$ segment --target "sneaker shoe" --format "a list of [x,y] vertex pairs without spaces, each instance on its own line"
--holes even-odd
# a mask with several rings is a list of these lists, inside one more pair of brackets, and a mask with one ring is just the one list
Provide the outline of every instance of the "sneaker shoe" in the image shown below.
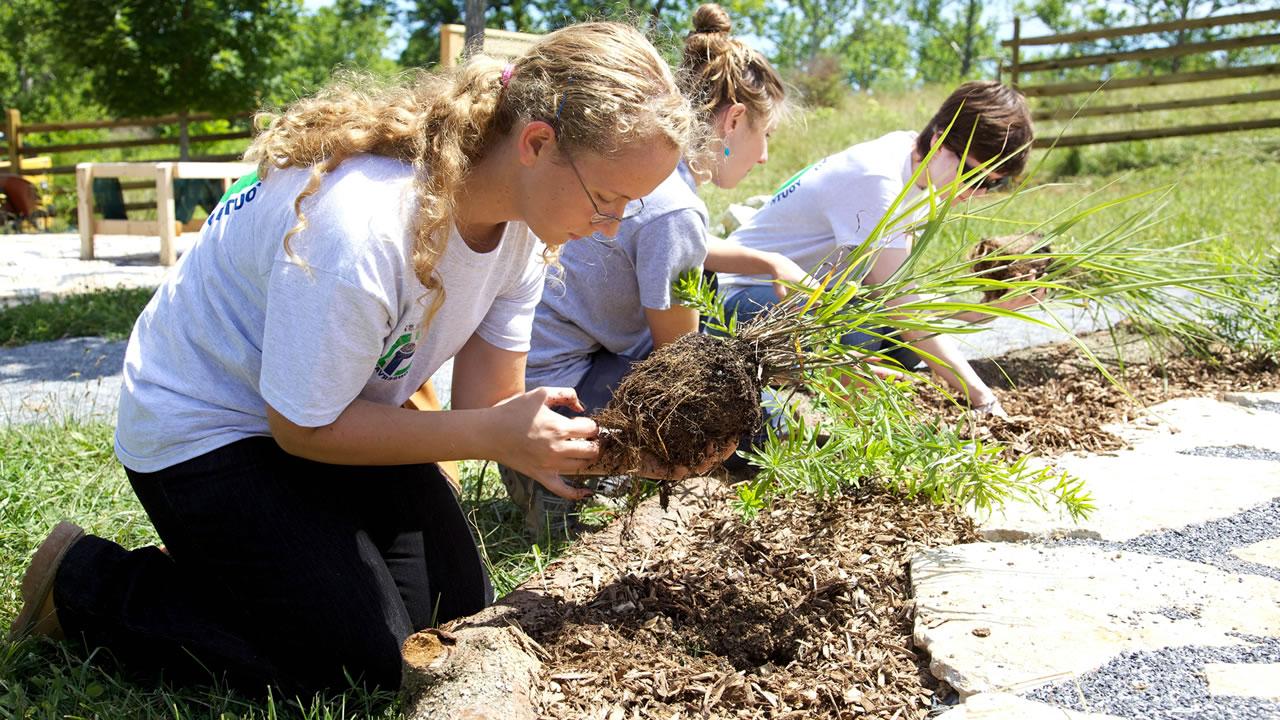
[[67,521],[60,521],[37,549],[24,575],[21,585],[23,605],[10,629],[8,640],[13,642],[29,636],[44,636],[60,640],[64,637],[53,602],[53,590],[54,580],[61,563],[70,547],[84,536],[84,529]]
[[573,537],[581,532],[583,528],[579,519],[580,502],[562,498],[548,491],[533,478],[504,466],[499,466],[500,476],[512,502],[524,512],[524,526],[534,539],[556,539]]

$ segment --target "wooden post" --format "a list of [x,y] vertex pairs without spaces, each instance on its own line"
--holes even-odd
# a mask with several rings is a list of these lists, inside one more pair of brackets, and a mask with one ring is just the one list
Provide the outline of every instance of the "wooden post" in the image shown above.
[[185,161],[189,160],[189,148],[190,144],[189,127],[189,113],[184,109],[179,114],[179,161]]
[[94,260],[94,232],[92,170],[92,163],[79,163],[76,168],[77,204],[78,226],[81,243],[80,260]]
[[1016,89],[1019,84],[1019,60],[1020,18],[1015,16],[1013,20],[1013,35],[1011,49],[1011,60],[1009,85]]
[[465,7],[465,23],[466,31],[464,51],[464,57],[483,52],[485,29],[486,0],[466,0]]
[[160,264],[167,266],[174,264],[176,260],[176,250],[174,245],[176,212],[173,189],[174,163],[156,163],[155,169],[157,220],[160,243]]
[[19,138],[20,126],[20,110],[10,108],[7,113],[6,138],[7,136],[10,173],[21,175],[21,147]]

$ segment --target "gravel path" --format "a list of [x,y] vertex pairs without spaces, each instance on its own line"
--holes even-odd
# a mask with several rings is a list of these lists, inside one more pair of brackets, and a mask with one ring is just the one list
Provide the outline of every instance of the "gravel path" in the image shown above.
[[1238,646],[1209,648],[1193,646],[1166,648],[1158,651],[1125,653],[1097,670],[1085,674],[1074,680],[1056,683],[1027,694],[1029,698],[1080,711],[1109,714],[1137,720],[1263,720],[1280,718],[1280,703],[1254,698],[1210,695],[1202,669],[1206,663],[1280,663],[1280,639],[1237,636],[1244,643]]

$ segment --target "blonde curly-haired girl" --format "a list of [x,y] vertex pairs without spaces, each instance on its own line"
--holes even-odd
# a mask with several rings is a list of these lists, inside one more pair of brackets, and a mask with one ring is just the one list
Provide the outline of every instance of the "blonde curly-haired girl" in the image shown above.
[[[163,672],[169,680],[223,680],[255,691],[277,684],[293,691],[346,686],[348,678],[387,689],[400,684],[400,643],[415,630],[478,611],[493,595],[466,520],[436,462],[466,458],[498,460],[534,477],[553,492],[580,497],[559,474],[590,472],[598,452],[593,421],[556,414],[554,406],[581,407],[571,388],[524,389],[525,355],[547,255],[569,240],[613,227],[628,201],[649,194],[675,167],[696,131],[694,114],[666,64],[642,34],[623,24],[587,23],[553,32],[512,63],[476,56],[455,72],[420,74],[412,85],[384,85],[352,77],[259,122],[263,128],[247,154],[259,170],[233,187],[138,320],[127,348],[115,453],[165,545],[131,551],[63,522],[38,549],[23,585],[24,608],[13,631],[79,638],[133,670]],[[400,407],[449,358],[454,358],[452,411],[419,412]]]

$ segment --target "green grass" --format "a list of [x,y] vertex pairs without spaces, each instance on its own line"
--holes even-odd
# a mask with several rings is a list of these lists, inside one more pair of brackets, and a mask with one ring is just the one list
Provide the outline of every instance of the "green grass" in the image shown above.
[[[0,509],[5,519],[0,529],[0,623],[5,631],[20,607],[19,583],[31,553],[58,519],[70,519],[95,534],[133,548],[159,541],[111,451],[113,427],[106,423],[69,424],[0,428]],[[370,694],[356,689],[342,695],[251,700],[218,688],[159,688],[131,683],[100,658],[92,662],[80,649],[44,640],[29,640],[13,645],[0,640],[0,718],[256,718],[294,717],[315,718],[396,717],[395,699],[389,694]],[[464,504],[479,531],[482,550],[499,595],[512,590],[563,549],[564,543],[531,544],[523,534],[521,513],[507,500],[494,467],[479,463],[463,463]]]
[[13,346],[72,337],[101,336],[115,340],[127,337],[136,319],[154,292],[152,288],[120,288],[90,293],[74,295],[48,300],[38,300],[0,309],[0,346]]

